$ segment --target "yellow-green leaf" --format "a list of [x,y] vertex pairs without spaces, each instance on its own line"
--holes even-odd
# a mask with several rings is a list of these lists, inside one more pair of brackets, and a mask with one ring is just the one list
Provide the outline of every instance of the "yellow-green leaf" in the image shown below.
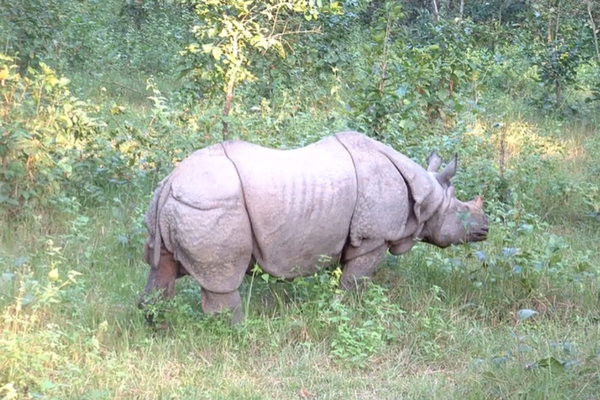
[[212,52],[212,56],[213,56],[215,60],[219,61],[221,57],[223,52],[221,48],[219,47],[213,47]]
[[53,268],[48,274],[48,277],[50,281],[55,281],[59,279],[60,278],[59,273],[57,268]]

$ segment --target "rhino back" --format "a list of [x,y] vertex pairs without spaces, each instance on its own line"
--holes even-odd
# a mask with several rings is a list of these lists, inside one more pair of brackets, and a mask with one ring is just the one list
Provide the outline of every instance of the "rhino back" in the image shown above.
[[224,143],[228,155],[237,167],[243,187],[247,208],[255,238],[254,256],[265,271],[277,276],[289,278],[313,272],[324,256],[339,257],[346,241],[357,195],[356,175],[351,157],[346,150],[335,138],[331,137],[303,148],[292,150],[273,150],[242,142],[230,142]]

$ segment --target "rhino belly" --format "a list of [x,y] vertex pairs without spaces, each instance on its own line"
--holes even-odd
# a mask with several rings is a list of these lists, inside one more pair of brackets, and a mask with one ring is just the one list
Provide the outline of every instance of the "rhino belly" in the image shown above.
[[230,143],[226,152],[238,168],[243,188],[246,204],[254,236],[254,256],[264,271],[278,277],[291,278],[313,273],[323,266],[327,266],[339,258],[347,239],[357,194],[356,176],[352,159],[344,147],[334,138],[328,138],[301,149],[291,150],[274,150],[244,143]]

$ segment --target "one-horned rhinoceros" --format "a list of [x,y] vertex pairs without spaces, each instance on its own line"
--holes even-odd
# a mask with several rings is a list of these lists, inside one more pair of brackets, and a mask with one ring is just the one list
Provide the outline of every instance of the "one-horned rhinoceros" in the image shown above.
[[[450,179],[456,171],[456,157],[439,173],[442,159],[434,153],[429,158],[427,171],[389,146],[355,132],[342,132],[305,147],[292,150],[274,150],[240,141],[227,141],[197,151],[183,161],[159,184],[146,215],[148,234],[145,257],[151,268],[144,294],[160,289],[167,298],[173,296],[175,278],[189,273],[201,286],[202,308],[208,313],[230,308],[235,323],[242,318],[239,288],[250,265],[256,261],[265,272],[277,277],[292,278],[315,273],[322,265],[323,256],[342,265],[341,285],[349,289],[362,279],[370,277],[388,249],[395,255],[405,253],[419,240],[442,247],[461,243],[485,240],[488,229],[487,218],[483,211],[481,197],[465,203],[456,199]],[[140,299],[140,308],[145,305],[143,294]]]

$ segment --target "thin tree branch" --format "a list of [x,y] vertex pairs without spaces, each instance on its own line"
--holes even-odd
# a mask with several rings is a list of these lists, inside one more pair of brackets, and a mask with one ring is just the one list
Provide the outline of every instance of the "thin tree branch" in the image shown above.
[[589,17],[590,21],[590,25],[592,29],[593,37],[598,61],[600,64],[600,51],[597,36],[597,31],[596,26],[592,13],[591,1],[587,0],[586,2],[587,6],[587,10]]
[[556,13],[557,13],[556,18],[555,37],[556,38],[558,38],[559,32],[560,22],[561,4],[560,0],[557,0]]

